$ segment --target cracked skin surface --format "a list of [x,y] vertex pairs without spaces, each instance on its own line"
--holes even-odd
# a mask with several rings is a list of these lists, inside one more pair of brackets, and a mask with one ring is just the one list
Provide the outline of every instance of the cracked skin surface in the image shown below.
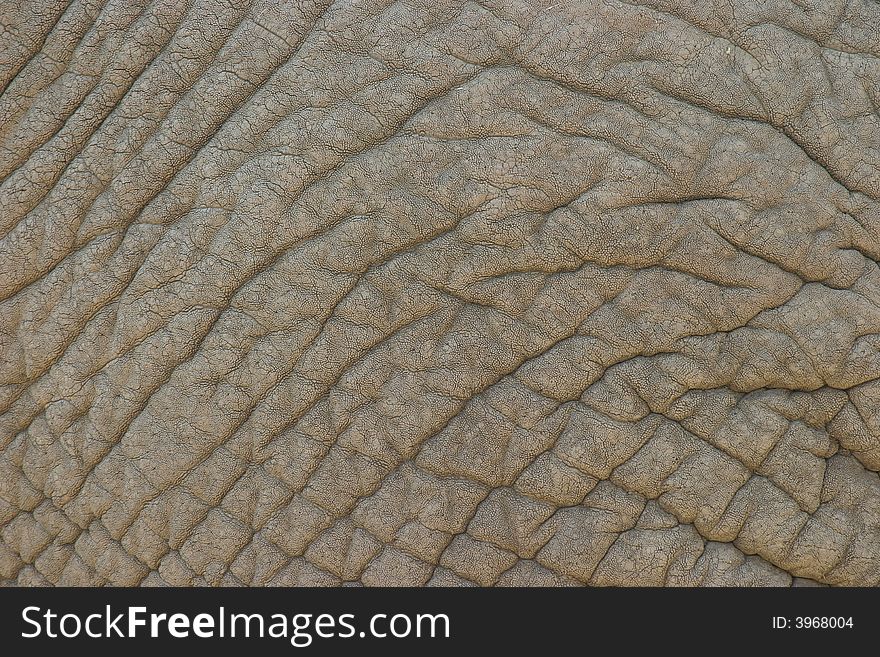
[[801,585],[877,585],[880,573],[880,4],[872,0],[419,1],[287,2],[23,0],[2,5],[0,89],[0,580],[16,585]]

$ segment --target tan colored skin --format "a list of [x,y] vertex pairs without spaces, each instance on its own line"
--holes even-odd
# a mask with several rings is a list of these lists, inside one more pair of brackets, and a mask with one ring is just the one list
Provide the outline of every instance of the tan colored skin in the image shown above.
[[878,584],[880,572],[880,5],[870,0],[555,1],[260,2],[24,2],[3,3],[0,78],[0,579],[9,584],[485,585],[624,584],[707,585]]

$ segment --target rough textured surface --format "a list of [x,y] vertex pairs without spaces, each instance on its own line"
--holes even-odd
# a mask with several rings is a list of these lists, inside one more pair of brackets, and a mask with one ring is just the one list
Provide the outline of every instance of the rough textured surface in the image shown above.
[[550,0],[293,2],[13,0],[0,9],[0,579],[10,584],[622,585],[878,584],[880,570],[880,6],[875,0]]

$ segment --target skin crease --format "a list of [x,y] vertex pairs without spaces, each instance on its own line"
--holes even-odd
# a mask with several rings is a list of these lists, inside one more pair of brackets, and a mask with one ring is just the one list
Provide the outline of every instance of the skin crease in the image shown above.
[[807,585],[877,585],[880,581],[880,9],[874,0],[696,0],[297,2],[25,1],[5,4],[0,14],[0,580],[7,585]]

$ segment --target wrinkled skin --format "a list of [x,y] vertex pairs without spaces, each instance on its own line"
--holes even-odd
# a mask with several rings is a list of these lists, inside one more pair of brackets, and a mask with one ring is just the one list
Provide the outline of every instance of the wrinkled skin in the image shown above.
[[489,585],[875,585],[880,578],[880,6],[874,0],[577,0],[233,3],[213,0],[14,2],[2,4],[0,127],[0,577],[6,584]]

